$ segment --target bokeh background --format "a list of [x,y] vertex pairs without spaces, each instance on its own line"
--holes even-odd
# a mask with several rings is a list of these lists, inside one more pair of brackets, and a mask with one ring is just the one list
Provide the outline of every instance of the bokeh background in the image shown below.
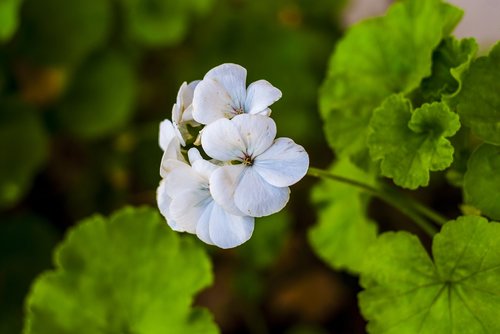
[[[290,137],[305,147],[314,166],[325,167],[334,159],[325,142],[317,109],[317,92],[325,73],[328,58],[346,27],[365,17],[382,13],[392,1],[360,0],[182,0],[0,0],[0,333],[19,333],[22,327],[23,301],[35,276],[51,266],[51,252],[66,230],[83,218],[96,213],[107,215],[126,205],[155,205],[155,191],[160,178],[158,173],[161,154],[158,144],[158,122],[169,117],[181,82],[199,79],[212,67],[228,61],[240,64],[248,69],[248,83],[264,78],[283,91],[283,98],[273,105],[273,116],[278,126],[278,135]],[[359,289],[356,278],[331,271],[314,255],[307,243],[307,229],[315,223],[314,211],[309,203],[309,191],[316,180],[307,179],[292,188],[292,198],[286,210],[276,215],[258,220],[254,237],[237,250],[223,251],[208,247],[214,263],[215,284],[200,295],[195,303],[210,309],[223,333],[364,333],[364,324],[357,307],[356,294]],[[462,24],[457,30],[458,36],[476,36],[484,50],[500,37],[500,2],[493,0],[474,1],[456,0],[457,4],[468,8]]]

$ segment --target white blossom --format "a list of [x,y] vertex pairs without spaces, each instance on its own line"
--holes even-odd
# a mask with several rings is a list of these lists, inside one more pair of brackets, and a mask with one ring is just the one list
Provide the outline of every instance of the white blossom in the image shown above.
[[220,118],[231,118],[237,115],[245,113],[252,114],[260,114],[269,116],[271,112],[269,106],[281,98],[282,94],[280,90],[273,86],[267,80],[260,80],[252,83],[246,89],[246,69],[236,64],[222,64],[209,71],[195,89],[192,103],[193,107],[193,119],[202,124],[208,124]]
[[189,152],[190,165],[186,163],[176,163],[175,168],[168,173],[160,185],[157,197],[160,210],[173,230],[196,234],[202,241],[223,248],[230,248],[240,245],[249,239],[253,233],[254,223],[254,218],[247,216],[230,214],[213,200],[209,188],[209,179],[212,173],[220,167],[208,161],[204,160],[196,149],[192,148]]
[[243,114],[230,119],[220,119],[206,126],[203,131],[201,141],[203,149],[211,157],[231,164],[220,167],[211,174],[210,181],[210,191],[215,201],[231,214],[257,217],[266,216],[279,211],[285,206],[289,199],[289,186],[299,181],[307,172],[309,161],[308,156],[302,146],[296,144],[289,138],[276,138],[276,126],[273,120],[267,116]]

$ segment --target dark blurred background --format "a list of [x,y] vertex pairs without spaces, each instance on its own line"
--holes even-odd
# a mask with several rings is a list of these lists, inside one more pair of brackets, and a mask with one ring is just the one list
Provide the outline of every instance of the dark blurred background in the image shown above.
[[[328,58],[345,26],[367,15],[383,12],[390,1],[371,2],[338,0],[58,0],[4,0],[0,5],[0,333],[19,333],[22,326],[23,302],[33,278],[43,270],[51,267],[51,252],[66,230],[81,219],[95,213],[106,215],[126,205],[156,205],[155,196],[161,152],[158,146],[158,126],[160,121],[171,116],[171,109],[181,82],[199,79],[211,68],[225,62],[239,63],[248,69],[248,83],[264,78],[283,91],[283,98],[272,107],[280,136],[291,137],[309,152],[312,164],[324,168],[334,157],[325,143],[317,108],[317,92],[325,73]],[[196,303],[210,308],[223,333],[364,333],[364,322],[359,314],[355,296],[358,290],[357,278],[331,271],[314,256],[306,240],[306,232],[316,218],[309,204],[309,192],[314,180],[307,179],[292,188],[292,198],[286,210],[276,215],[258,220],[254,238],[236,250],[224,251],[208,248],[214,261],[215,284],[199,296]]]

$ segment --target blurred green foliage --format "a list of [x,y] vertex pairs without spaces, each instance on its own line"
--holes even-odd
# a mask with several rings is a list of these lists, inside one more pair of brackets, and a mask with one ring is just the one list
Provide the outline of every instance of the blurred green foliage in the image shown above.
[[[16,272],[15,279],[21,282],[14,298],[3,298],[6,286],[0,285],[0,324],[13,324],[8,330],[1,327],[0,332],[18,333],[22,313],[21,300],[35,274],[49,265],[47,260],[54,241],[45,243],[31,255],[24,257],[24,246],[33,236],[29,227],[32,220],[42,220],[58,233],[52,233],[52,241],[82,218],[95,212],[108,213],[127,204],[148,204],[154,206],[161,152],[158,146],[158,125],[161,120],[168,118],[181,82],[199,79],[211,68],[225,62],[239,63],[248,69],[248,82],[264,78],[282,90],[284,98],[273,106],[273,116],[279,125],[279,135],[290,137],[305,146],[312,156],[326,162],[320,121],[316,111],[316,93],[324,74],[326,60],[340,34],[339,16],[347,1],[304,0],[255,1],[251,0],[22,0],[0,0],[0,229],[11,245],[19,245],[2,254],[0,284],[12,284],[10,263],[20,262],[33,270]],[[285,212],[261,221],[252,240],[235,255],[248,265],[233,277],[237,295],[251,303],[262,304],[268,270],[286,246],[286,238],[296,220],[293,214]],[[17,234],[3,233],[15,216],[19,225]]]

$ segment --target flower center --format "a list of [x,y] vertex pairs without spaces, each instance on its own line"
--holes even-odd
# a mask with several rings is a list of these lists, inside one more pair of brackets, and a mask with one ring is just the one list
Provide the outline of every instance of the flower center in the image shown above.
[[246,154],[245,153],[242,163],[247,166],[251,166],[253,163],[252,157]]
[[236,115],[243,114],[244,112],[244,108],[240,106],[241,107],[233,107],[233,113]]

